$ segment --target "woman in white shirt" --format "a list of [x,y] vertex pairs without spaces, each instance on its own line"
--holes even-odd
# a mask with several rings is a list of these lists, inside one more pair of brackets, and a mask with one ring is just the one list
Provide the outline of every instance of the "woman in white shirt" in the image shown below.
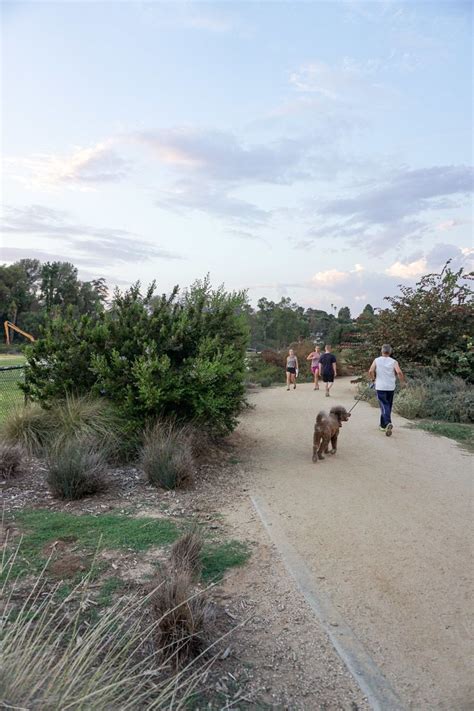
[[405,381],[405,377],[399,366],[398,362],[391,357],[392,349],[389,344],[383,344],[381,351],[381,356],[374,360],[369,370],[369,377],[374,383],[381,412],[380,423],[380,430],[385,432],[386,436],[391,436],[393,430],[393,426],[391,420],[391,413],[397,376],[403,384]]

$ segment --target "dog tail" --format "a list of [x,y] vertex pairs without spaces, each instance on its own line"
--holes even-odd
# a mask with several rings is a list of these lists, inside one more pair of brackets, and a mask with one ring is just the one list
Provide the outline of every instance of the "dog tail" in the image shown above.
[[321,424],[321,423],[327,416],[325,412],[324,411],[320,411],[317,416],[316,419],[316,424]]

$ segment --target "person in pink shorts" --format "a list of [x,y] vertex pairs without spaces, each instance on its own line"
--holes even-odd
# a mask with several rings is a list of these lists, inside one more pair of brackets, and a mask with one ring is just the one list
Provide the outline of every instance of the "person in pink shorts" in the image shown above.
[[307,361],[311,360],[311,371],[313,375],[314,379],[314,390],[319,390],[319,363],[321,355],[320,347],[316,346],[314,351],[307,356]]

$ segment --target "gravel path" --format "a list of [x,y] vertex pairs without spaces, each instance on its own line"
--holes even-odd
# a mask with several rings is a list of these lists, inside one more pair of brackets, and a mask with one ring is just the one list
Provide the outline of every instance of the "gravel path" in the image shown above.
[[329,400],[322,391],[314,392],[310,384],[299,385],[295,391],[279,387],[256,391],[249,399],[256,407],[245,415],[239,431],[252,443],[251,492],[265,504],[271,526],[273,522],[308,568],[316,590],[327,599],[406,706],[411,709],[472,709],[474,696],[469,686],[472,669],[473,649],[469,629],[472,558],[472,457],[451,441],[404,427],[408,421],[394,416],[394,434],[390,439],[378,430],[378,410],[359,402],[350,421],[341,430],[338,454],[314,465],[311,460],[312,432],[316,412],[339,403],[349,408],[354,402],[354,387],[345,379],[337,379]]

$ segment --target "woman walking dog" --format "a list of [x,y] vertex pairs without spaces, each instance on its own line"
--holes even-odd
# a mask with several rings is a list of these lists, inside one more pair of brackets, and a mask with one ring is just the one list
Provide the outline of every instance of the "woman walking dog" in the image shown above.
[[290,384],[293,384],[293,389],[296,389],[296,377],[298,369],[298,360],[295,354],[293,349],[289,349],[289,354],[286,360],[286,367],[287,389],[289,392],[290,388]]
[[405,376],[401,370],[397,361],[391,357],[392,349],[389,344],[384,344],[381,349],[381,356],[375,359],[369,369],[369,377],[375,384],[375,388],[381,412],[380,423],[380,429],[388,436],[392,436],[393,426],[391,420],[391,413],[397,376],[403,385],[405,381]]

